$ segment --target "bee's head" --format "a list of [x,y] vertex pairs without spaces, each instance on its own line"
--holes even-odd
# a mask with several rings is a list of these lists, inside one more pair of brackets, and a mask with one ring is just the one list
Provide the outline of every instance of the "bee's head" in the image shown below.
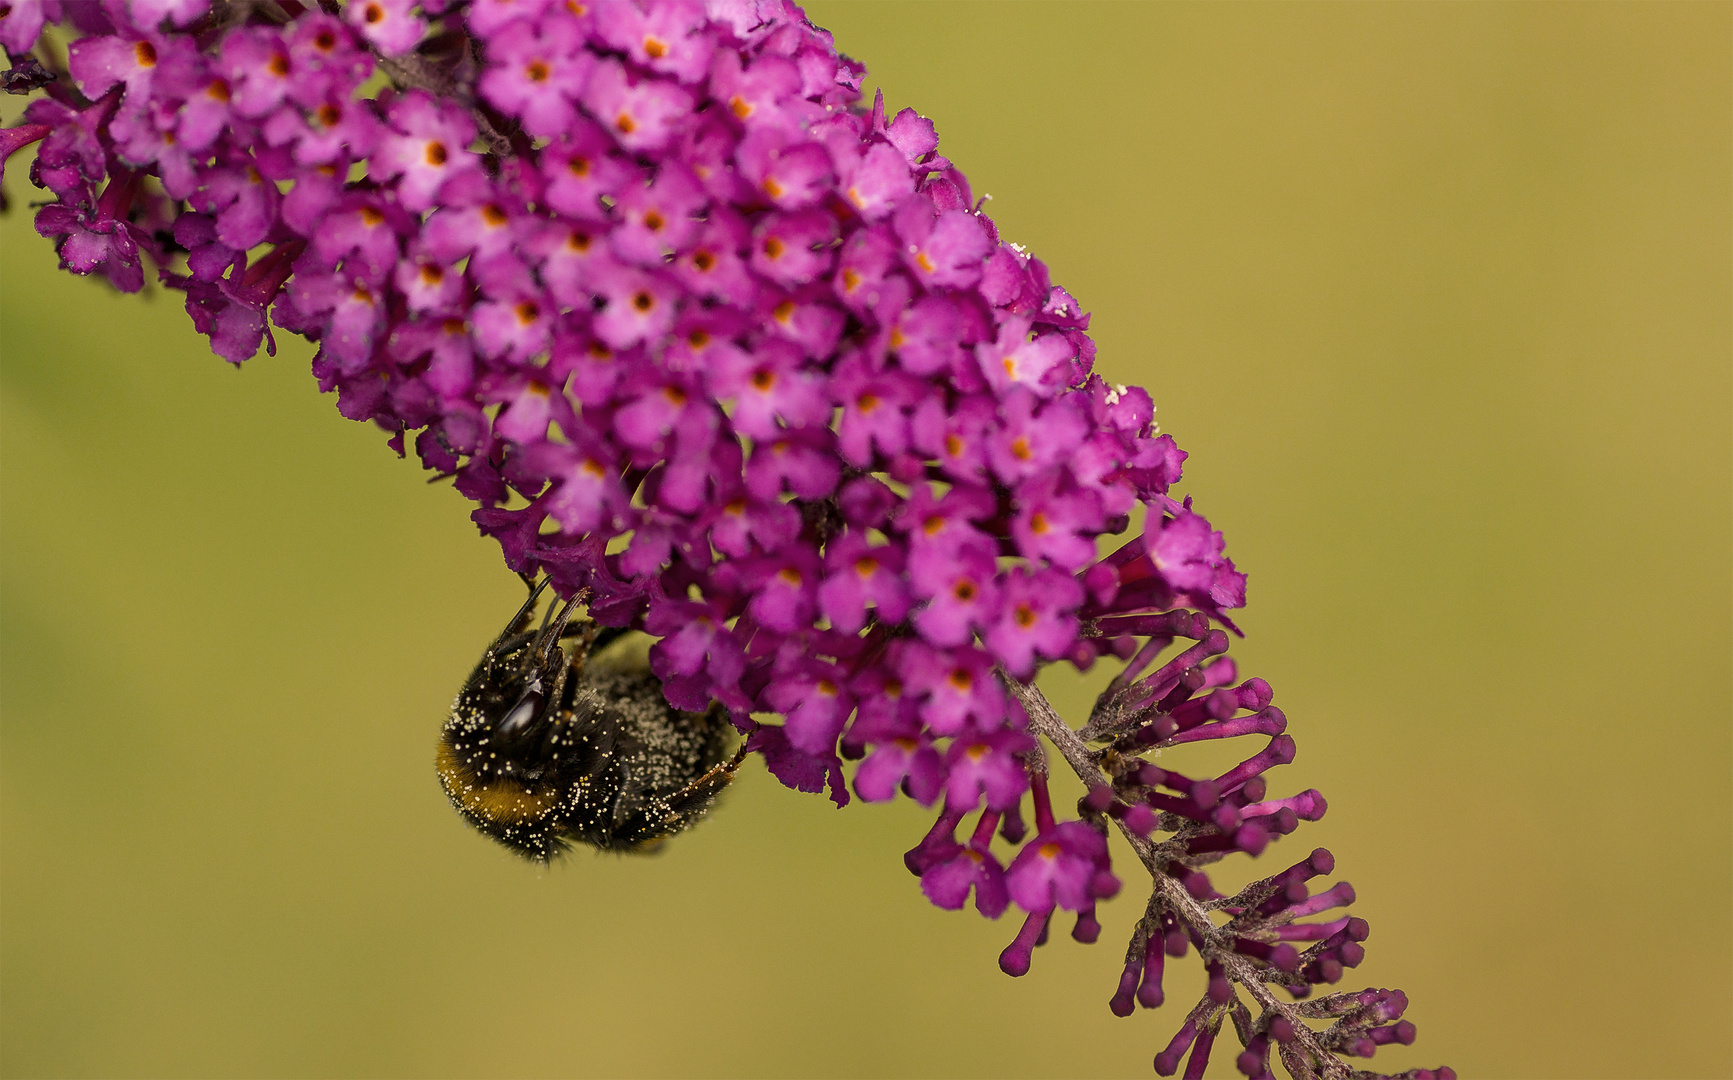
[[[566,848],[564,821],[584,789],[571,770],[580,762],[571,708],[578,680],[595,638],[595,627],[586,620],[573,625],[573,613],[584,594],[550,607],[538,626],[534,625],[534,608],[547,583],[543,581],[486,651],[456,699],[436,751],[436,769],[443,789],[464,818],[480,831],[527,858],[545,862]],[[561,643],[568,636],[578,639],[571,655]]]
[[545,579],[483,656],[455,700],[449,726],[461,730],[473,747],[484,746],[503,762],[533,756],[545,740],[547,724],[558,711],[561,696],[582,665],[588,634],[581,639],[576,660],[561,645],[579,598],[550,609],[539,628],[530,627],[536,601],[546,585]]

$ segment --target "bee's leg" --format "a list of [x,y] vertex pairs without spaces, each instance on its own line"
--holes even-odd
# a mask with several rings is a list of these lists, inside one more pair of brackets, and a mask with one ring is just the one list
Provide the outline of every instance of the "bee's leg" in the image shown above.
[[730,760],[717,766],[685,787],[662,800],[652,803],[634,815],[634,821],[619,831],[628,845],[640,851],[648,851],[664,837],[692,822],[732,779],[747,753],[744,744]]
[[[719,764],[679,791],[670,796],[668,802],[671,809],[676,811],[683,807],[713,796],[730,782],[748,754],[748,739],[743,739],[739,748],[729,760]],[[751,731],[756,732],[759,726],[755,721]]]
[[[573,668],[572,658],[558,643],[579,600],[575,597],[565,603],[551,627],[544,631],[532,653],[545,664],[557,663],[552,689],[544,699],[553,708],[558,708],[566,682]],[[553,660],[552,654],[558,652],[557,662]]]
[[573,617],[575,609],[582,601],[586,595],[583,590],[564,603],[551,605],[543,620],[533,651],[538,660],[546,661],[557,646],[557,642],[564,637]]
[[537,631],[538,638],[546,634],[549,626],[555,616],[556,611],[560,608],[557,595],[554,602],[552,602],[544,612],[540,626]]
[[520,643],[512,640],[524,634],[534,607],[542,593],[550,582],[544,578],[532,588],[528,597],[489,650],[490,654],[497,655]]
[[508,625],[506,634],[520,633],[528,626],[533,610],[539,599],[550,583],[550,579],[544,577],[530,589],[528,596]]
[[668,836],[692,823],[708,804],[732,779],[748,752],[744,742],[731,759],[713,768],[690,784],[664,799],[653,800],[618,823],[605,843],[597,844],[605,849],[632,854],[652,854],[660,848]]

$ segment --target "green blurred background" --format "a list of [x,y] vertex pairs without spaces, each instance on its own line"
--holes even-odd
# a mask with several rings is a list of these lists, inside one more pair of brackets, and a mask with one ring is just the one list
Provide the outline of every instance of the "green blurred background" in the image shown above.
[[[1279,783],[1324,789],[1332,811],[1266,857],[1270,869],[1327,844],[1375,931],[1352,984],[1405,987],[1421,1042],[1378,1055],[1385,1070],[1449,1061],[1466,1077],[1731,1075],[1730,606],[1733,374],[1733,8],[1726,4],[894,6],[825,3],[811,11],[902,105],[927,113],[1009,238],[1031,246],[1092,312],[1104,375],[1150,386],[1163,424],[1192,455],[1184,483],[1252,578],[1241,670],[1270,680],[1301,750]],[[1106,1009],[1137,900],[1109,904],[1096,947],[1057,939],[1016,982],[994,966],[1014,924],[931,908],[899,863],[930,819],[913,806],[832,808],[749,769],[721,813],[649,861],[577,856],[546,873],[518,863],[462,827],[433,781],[432,742],[456,686],[522,592],[452,490],[434,486],[316,392],[301,343],[231,371],[191,331],[175,293],[125,298],[58,272],[23,203],[36,196],[15,162],[0,265],[0,679],[0,1068],[9,1076],[727,1075],[1144,1076],[1187,1006],[1116,1020]],[[1075,715],[1100,681],[1058,674],[1048,688]],[[1170,978],[1170,1001],[1197,988],[1190,970]]]

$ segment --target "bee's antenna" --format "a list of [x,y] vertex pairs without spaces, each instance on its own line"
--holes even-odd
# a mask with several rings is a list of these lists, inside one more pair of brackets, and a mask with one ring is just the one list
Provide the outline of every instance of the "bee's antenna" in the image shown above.
[[[562,699],[565,686],[574,666],[573,659],[559,643],[576,606],[589,595],[587,590],[581,590],[565,603],[553,625],[544,630],[531,654],[540,659],[544,666],[551,658],[551,652],[557,650],[559,654],[559,664],[547,700],[557,708]],[[580,658],[588,652],[580,649]],[[544,655],[546,649],[550,655]]]

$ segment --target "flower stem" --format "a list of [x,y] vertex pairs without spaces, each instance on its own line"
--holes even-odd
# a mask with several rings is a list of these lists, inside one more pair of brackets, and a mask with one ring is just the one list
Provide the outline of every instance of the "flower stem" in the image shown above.
[[[1115,823],[1150,874],[1159,903],[1181,920],[1190,932],[1205,960],[1220,964],[1231,981],[1242,986],[1266,1012],[1285,1017],[1292,1025],[1297,1045],[1322,1072],[1308,1066],[1295,1073],[1297,1080],[1313,1080],[1317,1077],[1345,1080],[1352,1074],[1348,1066],[1321,1046],[1313,1029],[1304,1024],[1292,1004],[1281,1002],[1250,962],[1234,951],[1232,940],[1213,924],[1205,907],[1177,879],[1164,872],[1165,859],[1158,852],[1156,843],[1129,830],[1121,820]],[[1060,716],[1042,692],[1001,672],[1001,678],[1028,714],[1034,733],[1046,737],[1086,787],[1093,788],[1108,782],[1088,744]],[[1283,1056],[1289,1064],[1302,1063],[1300,1056]]]

